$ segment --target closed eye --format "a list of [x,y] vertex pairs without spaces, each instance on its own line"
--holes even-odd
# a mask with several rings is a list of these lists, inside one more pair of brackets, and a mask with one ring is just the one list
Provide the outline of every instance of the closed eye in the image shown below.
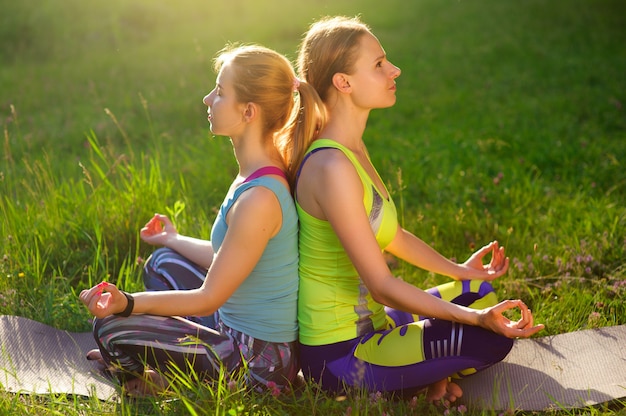
[[379,56],[378,56],[376,60],[375,61],[375,66],[376,68],[380,68],[383,67],[384,61],[386,60],[386,56],[384,54]]

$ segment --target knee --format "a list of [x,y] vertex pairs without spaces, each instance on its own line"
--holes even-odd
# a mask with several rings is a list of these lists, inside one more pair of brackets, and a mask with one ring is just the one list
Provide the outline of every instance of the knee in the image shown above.
[[171,254],[175,252],[171,249],[166,247],[160,247],[155,250],[147,259],[144,264],[144,273],[147,269],[156,270],[159,268],[159,264],[163,261],[164,258],[171,257]]
[[103,346],[103,341],[106,337],[106,332],[111,331],[108,329],[110,320],[117,318],[113,314],[104,318],[94,318],[93,322],[92,331],[93,336],[97,343],[100,348],[104,347]]
[[512,348],[514,343],[514,339],[503,336],[493,334],[498,338],[493,340],[493,345],[492,343],[493,348],[492,352],[493,356],[493,362],[500,362],[508,355]]
[[148,258],[145,262],[143,268],[143,275],[144,287],[148,290],[165,290],[172,289],[171,285],[167,284],[161,276],[164,266],[175,252],[167,247],[162,247],[156,249]]
[[114,315],[109,315],[109,316],[102,318],[94,318],[93,320],[93,324],[92,331],[94,335],[101,334],[106,328],[110,323],[112,321],[118,319],[118,317]]
[[95,338],[97,339],[102,327],[104,318],[95,318],[93,319],[92,328],[92,332]]

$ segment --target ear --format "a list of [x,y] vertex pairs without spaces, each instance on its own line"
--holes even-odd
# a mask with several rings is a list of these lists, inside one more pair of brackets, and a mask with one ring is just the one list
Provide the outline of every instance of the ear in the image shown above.
[[332,78],[332,82],[334,87],[340,92],[347,93],[351,92],[351,88],[348,75],[347,75],[343,73],[335,73]]
[[256,118],[259,112],[256,104],[252,102],[249,102],[245,104],[243,115],[244,119],[246,122],[250,122]]

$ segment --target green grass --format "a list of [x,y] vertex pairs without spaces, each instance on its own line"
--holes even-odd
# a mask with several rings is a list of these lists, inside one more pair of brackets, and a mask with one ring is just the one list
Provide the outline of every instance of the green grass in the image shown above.
[[[395,199],[404,225],[451,259],[464,260],[476,246],[496,238],[505,245],[512,262],[509,273],[494,283],[501,297],[520,297],[532,306],[537,322],[546,323],[545,335],[626,323],[626,174],[624,169],[626,150],[626,53],[626,4],[619,0],[461,0],[315,1],[307,2],[238,0],[227,2],[184,0],[174,3],[163,0],[107,1],[53,0],[36,4],[0,0],[0,50],[0,314],[22,315],[71,332],[89,330],[89,315],[78,301],[75,292],[105,278],[129,290],[141,290],[137,257],[147,257],[153,248],[138,241],[138,230],[155,211],[169,214],[182,232],[207,238],[217,208],[236,168],[228,140],[210,136],[201,99],[212,87],[211,57],[228,41],[263,43],[292,57],[308,23],[325,14],[361,14],[381,40],[391,61],[402,69],[395,108],[372,112],[365,140]],[[216,383],[211,387],[180,376],[168,400],[105,402],[83,398],[0,394],[0,413],[35,414],[350,414],[437,414],[422,401],[390,401],[362,393],[338,401],[307,385],[302,392],[277,399]],[[446,280],[399,262],[395,273],[424,288]],[[586,414],[626,414],[623,401],[583,410]]]

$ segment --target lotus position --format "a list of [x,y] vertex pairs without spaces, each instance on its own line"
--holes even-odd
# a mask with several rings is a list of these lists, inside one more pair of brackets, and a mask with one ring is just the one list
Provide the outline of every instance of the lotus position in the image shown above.
[[[300,281],[298,311],[301,362],[305,376],[320,383],[324,389],[335,391],[350,387],[365,388],[371,391],[406,392],[411,394],[426,388],[429,401],[447,400],[452,402],[462,395],[461,387],[449,380],[479,371],[503,359],[511,349],[514,337],[529,337],[543,328],[534,324],[531,312],[521,300],[508,300],[498,303],[490,281],[504,274],[510,264],[503,247],[494,241],[481,248],[460,265],[447,259],[398,223],[396,209],[384,182],[371,163],[363,136],[370,110],[392,106],[396,101],[396,80],[401,74],[400,69],[391,63],[379,41],[365,24],[355,18],[334,17],[322,19],[311,26],[301,44],[298,60],[300,78],[316,89],[325,106],[327,120],[303,155],[295,188],[296,205],[300,222]],[[388,252],[418,267],[453,278],[451,282],[426,291],[393,276],[382,253]],[[507,319],[502,313],[515,307],[522,313],[518,322]]]
[[88,358],[103,361],[108,367],[114,367],[127,392],[140,395],[157,393],[168,385],[165,375],[173,364],[181,371],[195,372],[201,379],[219,377],[221,367],[229,375],[245,369],[244,376],[250,387],[280,389],[293,382],[300,368],[297,357],[298,222],[289,181],[294,176],[292,158],[298,143],[309,141],[304,136],[316,128],[309,123],[317,121],[316,107],[322,104],[313,88],[298,81],[291,63],[283,55],[259,46],[242,46],[223,50],[216,59],[217,80],[215,88],[204,98],[212,134],[230,137],[239,170],[220,208],[212,228],[210,241],[181,235],[168,217],[156,214],[140,232],[141,239],[151,244],[163,246],[155,251],[145,265],[144,278],[148,291],[131,294],[121,291],[113,284],[103,283],[81,292],[80,298],[95,317],[93,331],[100,350],[88,353]]

